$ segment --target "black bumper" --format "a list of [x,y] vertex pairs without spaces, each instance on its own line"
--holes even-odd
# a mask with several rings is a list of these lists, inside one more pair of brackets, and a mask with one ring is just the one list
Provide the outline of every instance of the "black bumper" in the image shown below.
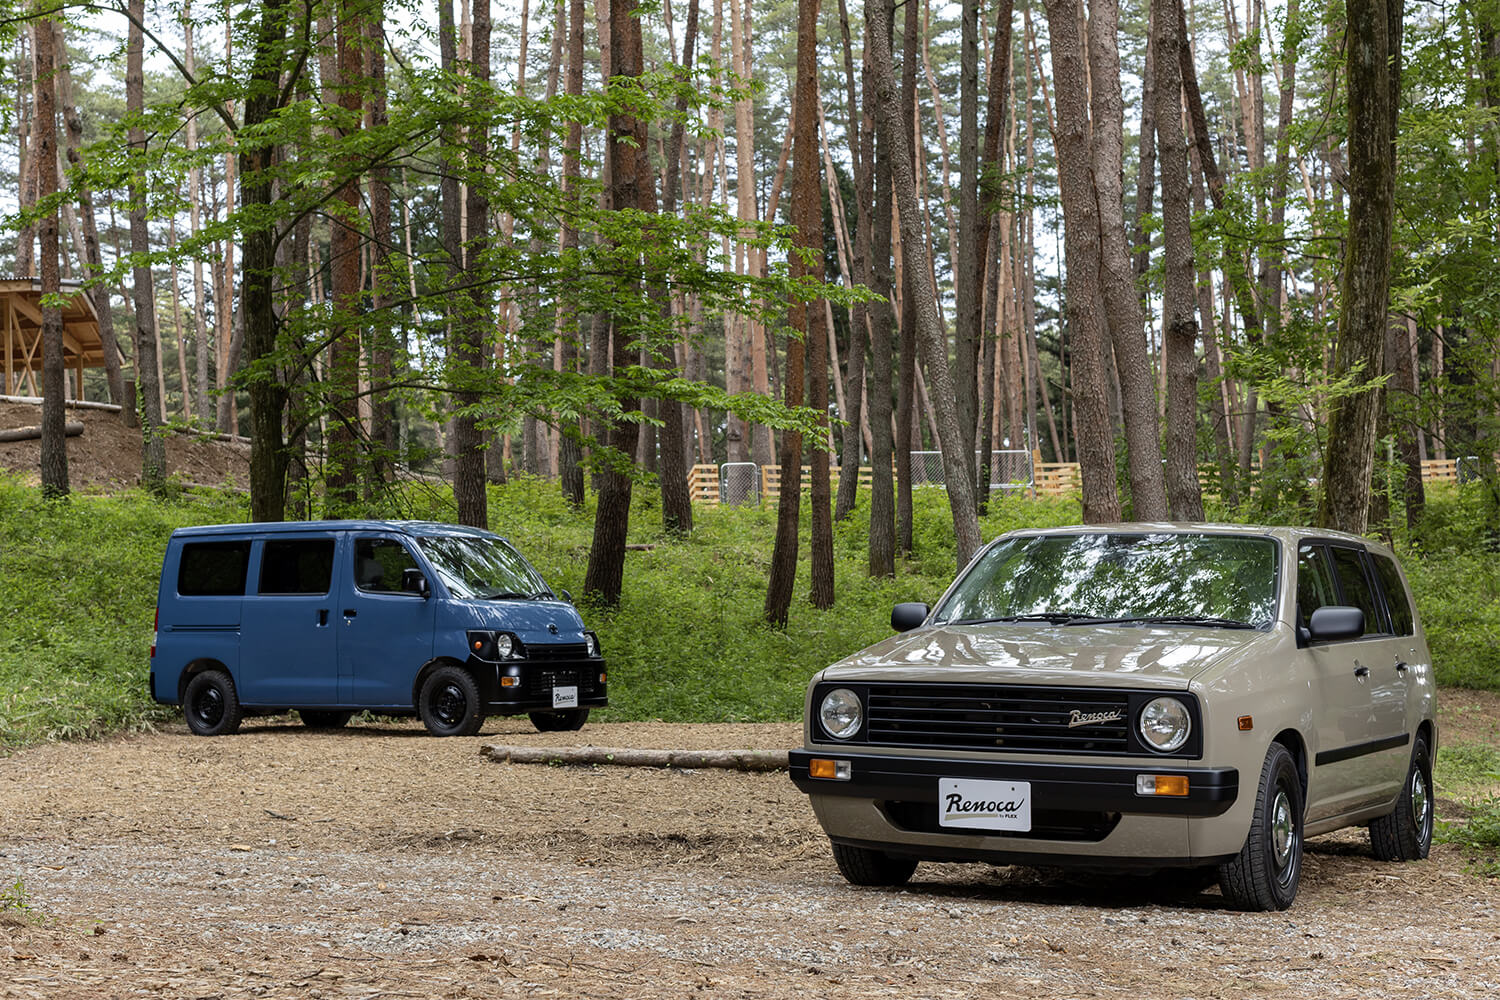
[[[487,713],[498,715],[555,710],[552,694],[553,686],[572,686],[577,688],[577,708],[598,708],[607,706],[607,684],[599,679],[607,670],[604,659],[556,661],[535,660],[509,661],[503,664],[480,660],[471,656],[468,663],[469,668],[479,682]],[[516,682],[508,687],[502,683],[502,678],[509,676]]]
[[[1236,768],[1183,768],[1170,766],[1171,761],[1146,759],[1135,765],[1090,765],[895,756],[843,752],[841,747],[818,751],[794,750],[789,753],[789,775],[800,790],[809,794],[848,796],[883,802],[937,802],[939,777],[1029,782],[1036,806],[1056,810],[1078,810],[1159,815],[1214,816],[1223,814],[1234,804],[1238,793],[1238,773]],[[1139,795],[1135,789],[1138,774],[1187,775],[1190,789],[1186,796]],[[809,761],[814,758],[850,761],[850,780],[816,779],[809,777]]]

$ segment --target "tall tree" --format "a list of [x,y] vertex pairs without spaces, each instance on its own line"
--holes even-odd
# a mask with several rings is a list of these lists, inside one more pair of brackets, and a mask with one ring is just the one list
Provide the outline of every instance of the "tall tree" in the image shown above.
[[166,473],[165,441],[162,420],[157,357],[158,345],[153,278],[149,255],[151,251],[147,220],[145,173],[147,166],[147,138],[141,123],[144,108],[143,41],[144,0],[130,0],[126,79],[127,112],[131,117],[128,139],[132,155],[129,187],[130,209],[130,243],[135,262],[133,267],[137,390],[141,415],[142,443],[142,482],[148,490],[159,493],[165,489]]
[[[683,406],[674,400],[664,399],[660,401],[661,437],[660,479],[662,494],[662,513],[664,529],[670,532],[687,533],[693,528],[693,511],[688,487]],[[674,122],[667,147],[661,213],[669,216],[676,213],[681,181],[682,153],[688,100],[685,92],[680,94],[676,105],[677,117]],[[699,15],[699,0],[689,0],[683,45],[682,70],[690,76],[693,66]],[[661,353],[663,368],[676,367],[668,345]],[[670,319],[671,302],[663,295],[662,303]]]
[[1322,494],[1318,514],[1318,525],[1362,534],[1367,526],[1379,393],[1375,391],[1383,372],[1384,350],[1389,310],[1391,238],[1394,219],[1397,114],[1399,110],[1403,0],[1349,0],[1345,45],[1348,86],[1348,152],[1349,225],[1343,265],[1343,281],[1333,375],[1348,380],[1356,391],[1337,397],[1330,405]]
[[1056,101],[1055,145],[1058,163],[1058,180],[1064,215],[1064,252],[1067,272],[1066,309],[1071,346],[1071,379],[1076,447],[1082,475],[1083,517],[1089,523],[1118,521],[1122,512],[1116,488],[1113,443],[1108,406],[1109,384],[1107,375],[1108,327],[1101,308],[1100,267],[1101,242],[1098,197],[1093,178],[1085,69],[1077,0],[1046,0]]
[[931,388],[950,508],[954,524],[957,567],[964,567],[981,542],[973,491],[972,452],[967,452],[955,404],[956,395],[948,367],[946,339],[937,310],[936,293],[918,199],[909,136],[901,123],[885,7],[877,3],[868,5],[869,27],[866,41],[872,52],[872,66],[876,82],[876,111],[892,134],[892,185],[898,208],[906,273],[912,277],[910,288],[916,315],[916,335]]
[[[37,224],[42,302],[43,401],[40,467],[43,496],[57,498],[68,496],[69,480],[65,430],[65,380],[62,312],[54,297],[60,293],[59,256],[59,226],[56,205],[46,207]],[[58,192],[56,110],[53,35],[51,11],[44,11],[39,1],[32,24],[34,143],[32,152],[37,185],[37,202],[46,205]]]
[[[1124,222],[1122,157],[1124,104],[1121,89],[1118,47],[1118,0],[1095,0],[1089,4],[1088,42],[1093,180],[1097,194],[1100,232],[1100,281],[1119,383],[1127,446],[1133,517],[1142,520],[1162,519],[1168,514],[1167,489],[1163,481],[1153,376],[1147,359],[1143,317]],[[1174,210],[1186,213],[1185,201]]]
[[[962,0],[960,16],[960,121],[959,144],[960,186],[957,240],[955,349],[953,371],[958,419],[964,452],[972,455],[975,449],[975,433],[978,414],[978,372],[984,292],[984,256],[987,248],[980,245],[979,214],[980,168],[978,126],[978,75],[979,0]],[[982,455],[980,465],[987,473],[991,456]],[[988,480],[981,487],[987,494]]]
[[[891,188],[890,137],[888,126],[875,119],[871,129],[875,143],[871,182],[873,198],[868,283],[877,296],[868,306],[871,345],[870,418],[872,440],[871,507],[868,546],[868,569],[870,576],[894,576],[897,538],[894,485],[892,409],[893,317],[891,303],[894,280],[892,272],[892,229],[893,205]],[[874,107],[875,85],[871,62],[871,48],[865,44],[863,75],[864,107]],[[890,24],[891,0],[866,0],[866,20],[871,5],[881,3],[887,11],[886,25]]]
[[[577,366],[582,335],[579,310],[571,292],[577,287],[575,257],[579,241],[579,233],[573,221],[580,205],[579,188],[581,181],[579,163],[583,137],[582,122],[575,116],[570,119],[562,157],[562,195],[566,207],[559,233],[559,252],[564,275],[575,279],[564,283],[558,304],[557,365],[563,372],[573,372]],[[574,507],[580,507],[584,499],[584,477],[581,464],[580,427],[576,418],[564,418],[559,445],[559,475],[562,493]],[[568,15],[566,69],[564,75],[564,94],[573,98],[581,97],[584,71],[584,0],[568,0]]]
[[[469,65],[470,103],[480,102],[483,110],[469,126],[466,171],[464,271],[467,284],[465,309],[457,325],[458,363],[465,368],[460,377],[466,383],[477,382],[487,366],[489,338],[495,328],[489,281],[484,279],[489,248],[489,204],[485,174],[488,157],[491,16],[489,0],[473,0]],[[486,457],[484,434],[474,409],[483,399],[475,388],[465,388],[455,395],[460,410],[454,415],[455,463],[454,490],[459,522],[478,527],[487,527]],[[490,462],[502,463],[502,455],[490,455]]]
[[[398,447],[398,424],[390,387],[394,377],[394,342],[389,311],[393,300],[393,288],[398,277],[392,254],[393,242],[390,172],[385,163],[374,163],[369,170],[371,249],[370,307],[375,321],[371,328],[371,420],[370,435],[374,456],[372,468],[378,479],[386,479]],[[385,53],[385,0],[372,0],[363,19],[368,126],[375,133],[383,132],[389,125]]]
[[[1196,459],[1197,411],[1197,364],[1196,279],[1193,263],[1191,224],[1191,186],[1185,137],[1182,125],[1181,74],[1178,62],[1163,58],[1156,67],[1155,116],[1160,164],[1164,230],[1165,284],[1163,307],[1163,330],[1167,375],[1167,486],[1172,516],[1179,520],[1202,520],[1203,513]],[[1177,15],[1176,0],[1153,0],[1152,23],[1157,33],[1154,45],[1157,52],[1171,52],[1180,49],[1183,26]]]
[[[822,280],[822,240],[817,101],[816,30],[818,0],[799,0],[792,162],[793,178],[791,206],[792,222],[796,229],[789,264],[791,278]],[[776,532],[764,609],[766,621],[785,627],[796,579],[801,485],[802,434],[787,430],[783,433],[780,460],[782,473]],[[792,333],[787,343],[783,396],[789,409],[803,404],[806,357],[824,360],[822,413],[827,413],[826,338],[821,300],[806,300],[795,290],[787,312]],[[826,553],[827,567],[819,566],[821,552],[814,545],[813,604],[823,608],[832,603],[832,570],[831,547]],[[828,522],[827,453],[821,450],[822,461],[823,487],[819,497],[816,468],[813,474],[814,538],[820,533],[819,514]]]
[[[359,166],[354,155],[343,156],[330,205],[330,289],[334,320],[326,378],[331,396],[328,435],[328,469],[325,481],[327,508],[335,516],[345,516],[356,500],[360,457],[359,376],[362,290],[360,258],[361,235]],[[335,14],[332,80],[325,80],[325,93],[332,96],[333,133],[345,144],[358,135],[362,125],[363,63],[361,48],[363,3],[358,0],[339,0]]]
[[[608,606],[617,603],[621,594],[632,482],[627,464],[635,452],[639,424],[631,417],[639,408],[639,398],[629,397],[620,400],[621,415],[609,426],[609,446],[615,454],[601,476],[593,536],[584,583],[584,591]],[[605,151],[605,173],[608,180],[606,207],[614,211],[654,212],[656,204],[653,179],[648,156],[647,124],[623,104],[613,107],[608,121]],[[637,0],[609,0],[609,88],[620,93],[637,86],[643,71],[642,39]],[[631,323],[619,313],[609,318],[612,361],[616,371],[633,363],[638,351]],[[639,299],[639,271],[617,275],[615,293],[622,305]]]

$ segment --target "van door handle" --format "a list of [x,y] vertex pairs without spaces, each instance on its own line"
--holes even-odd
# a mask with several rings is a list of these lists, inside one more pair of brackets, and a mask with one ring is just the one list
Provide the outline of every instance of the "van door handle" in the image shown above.
[[1405,673],[1408,671],[1409,667],[1406,662],[1397,660],[1395,667],[1398,673]]
[[1369,676],[1371,670],[1366,666],[1361,665],[1356,667],[1354,671],[1355,676],[1363,678]]
[[318,624],[320,627],[327,626],[329,609],[324,608],[322,609],[318,609]]
[[343,613],[344,617],[348,618],[352,618],[357,616],[357,611],[354,609],[344,609]]

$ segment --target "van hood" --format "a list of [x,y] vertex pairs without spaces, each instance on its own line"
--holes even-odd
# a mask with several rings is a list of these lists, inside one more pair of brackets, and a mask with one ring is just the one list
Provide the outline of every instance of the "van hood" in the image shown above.
[[1273,633],[1254,630],[1163,626],[1061,626],[1008,623],[975,625],[946,625],[918,629],[891,637],[826,668],[822,680],[1096,685],[1103,677],[1117,685],[1183,689],[1204,672],[1255,647],[1277,641]]
[[451,627],[458,629],[500,630],[512,632],[527,646],[582,643],[584,639],[584,624],[576,609],[568,602],[553,600],[454,600],[446,603],[446,611]]

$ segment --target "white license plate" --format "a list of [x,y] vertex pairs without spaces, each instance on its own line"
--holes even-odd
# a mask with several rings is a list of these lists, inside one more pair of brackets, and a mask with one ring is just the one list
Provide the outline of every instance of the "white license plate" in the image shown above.
[[578,707],[578,687],[574,686],[557,686],[552,689],[552,706],[557,709]]
[[1026,831],[1031,830],[1031,791],[1029,782],[1016,782],[970,779],[939,778],[939,825],[948,828],[961,828],[987,830]]

